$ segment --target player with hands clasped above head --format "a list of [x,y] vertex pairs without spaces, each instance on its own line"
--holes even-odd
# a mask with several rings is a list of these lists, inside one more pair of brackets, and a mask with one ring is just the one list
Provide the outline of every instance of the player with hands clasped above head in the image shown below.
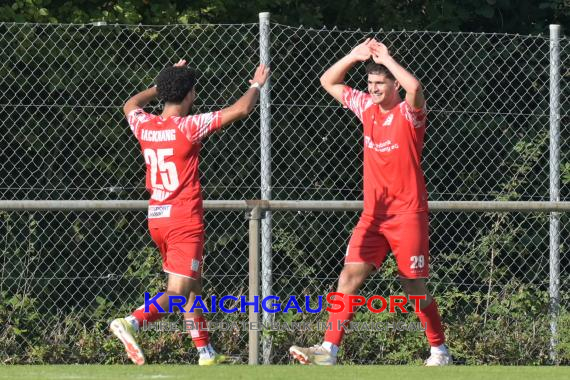
[[[353,231],[344,260],[344,266],[339,277],[337,292],[347,296],[356,294],[366,279],[375,271],[379,269],[390,251],[394,254],[398,268],[399,279],[404,291],[409,295],[426,296],[420,303],[420,307],[415,312],[426,329],[426,335],[431,347],[431,355],[424,363],[430,367],[451,364],[451,356],[445,344],[445,337],[436,301],[429,293],[426,287],[428,272],[428,205],[424,176],[420,164],[426,128],[426,110],[424,96],[420,82],[391,56],[385,45],[373,39],[367,39],[326,71],[320,79],[322,87],[344,106],[356,114],[363,126],[364,146],[363,183],[364,205],[360,220]],[[323,343],[312,347],[292,346],[289,351],[294,358],[303,364],[332,365],[336,363],[337,354],[345,331],[345,321],[351,321],[355,311],[345,307],[343,311],[330,313],[327,325],[331,327],[325,333]],[[345,77],[353,65],[372,59],[366,66],[368,93],[356,90],[344,84]],[[404,89],[406,94],[403,101],[399,94],[400,87]]]

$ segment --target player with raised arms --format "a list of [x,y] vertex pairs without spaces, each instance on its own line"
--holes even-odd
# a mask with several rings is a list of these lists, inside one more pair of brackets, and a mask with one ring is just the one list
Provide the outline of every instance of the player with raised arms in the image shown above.
[[[344,106],[354,112],[363,125],[364,147],[363,182],[364,205],[361,217],[351,236],[338,283],[338,292],[345,296],[356,294],[364,282],[372,273],[380,268],[388,253],[392,251],[397,262],[399,278],[404,291],[409,295],[426,296],[416,313],[422,325],[426,326],[426,335],[431,347],[431,355],[424,363],[430,367],[451,364],[451,356],[445,344],[445,338],[436,301],[428,292],[425,280],[428,276],[428,206],[424,175],[420,165],[426,127],[426,106],[421,83],[390,55],[385,45],[373,39],[367,39],[326,71],[320,79],[323,88]],[[293,357],[303,364],[332,365],[336,363],[337,355],[345,330],[346,321],[352,320],[355,312],[346,307],[342,312],[330,313],[327,325],[333,327],[325,332],[323,343],[312,347],[292,346],[289,351]],[[372,58],[366,67],[368,92],[362,92],[345,85],[344,80],[349,70],[358,63],[367,61]],[[401,99],[399,92],[401,87],[406,92],[405,99]]]
[[[168,275],[167,290],[157,301],[164,310],[168,310],[168,296],[183,296],[189,301],[184,310],[189,310],[197,295],[201,295],[201,277],[204,242],[204,228],[202,199],[198,168],[201,141],[210,134],[233,122],[247,117],[256,105],[261,87],[265,84],[270,70],[263,65],[258,66],[250,82],[250,87],[241,98],[229,107],[213,112],[193,115],[189,113],[196,97],[196,73],[187,67],[185,59],[161,71],[156,79],[156,85],[135,95],[126,102],[123,109],[131,129],[139,142],[146,164],[146,186],[150,194],[148,210],[148,229],[161,254],[163,269]],[[141,365],[145,363],[144,355],[135,338],[135,334],[143,324],[159,320],[164,315],[151,303],[147,313],[141,306],[129,316],[112,320],[110,329],[122,342],[130,359],[135,363]],[[211,346],[205,320],[200,309],[183,314],[190,334],[199,354],[199,365],[215,365],[226,360],[225,356],[217,353]],[[148,114],[142,108],[157,97],[165,102],[161,115]]]

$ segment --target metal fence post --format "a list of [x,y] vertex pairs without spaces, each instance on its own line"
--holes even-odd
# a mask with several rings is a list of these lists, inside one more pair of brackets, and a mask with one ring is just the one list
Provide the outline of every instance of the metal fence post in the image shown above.
[[[271,116],[270,79],[261,90],[260,98],[261,142],[260,140],[261,156],[261,200],[271,200],[271,179],[272,175],[271,166]],[[267,210],[261,223],[262,275],[261,274],[262,288],[262,299],[272,294],[272,228],[271,213]],[[260,62],[270,67],[270,12],[259,13],[260,41]],[[263,364],[270,364],[272,341],[271,337],[264,336],[263,341]],[[271,324],[274,315],[263,310],[263,324]]]
[[[560,44],[559,46],[560,25],[550,25],[550,137],[550,201],[560,201]],[[556,348],[558,339],[557,335],[557,326],[560,303],[560,232],[560,214],[553,211],[550,215],[550,280],[549,284],[550,304],[550,327],[551,331],[550,348],[550,358],[552,362],[557,362],[557,357]]]
[[[249,223],[249,302],[255,302],[259,297],[259,242],[260,222],[262,210],[257,205],[248,213]],[[249,365],[255,365],[259,364],[259,313],[255,311],[255,307],[249,306],[249,338],[248,342],[249,346]]]

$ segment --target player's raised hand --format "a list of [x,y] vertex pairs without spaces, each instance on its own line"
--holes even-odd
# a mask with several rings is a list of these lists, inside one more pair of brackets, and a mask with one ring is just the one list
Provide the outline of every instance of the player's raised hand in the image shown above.
[[359,61],[365,61],[369,59],[372,53],[370,47],[370,43],[373,39],[369,38],[362,43],[353,48],[350,54],[349,55],[355,59]]
[[174,67],[182,67],[186,66],[187,62],[186,60],[182,59],[180,59],[175,65],[174,63]]
[[270,72],[269,68],[264,65],[265,64],[260,64],[257,68],[252,79],[248,81],[251,84],[258,82],[261,88],[265,83],[266,82]]
[[375,63],[379,64],[383,64],[386,60],[387,58],[391,58],[387,47],[382,43],[375,40],[370,41],[370,49],[372,53],[372,57]]

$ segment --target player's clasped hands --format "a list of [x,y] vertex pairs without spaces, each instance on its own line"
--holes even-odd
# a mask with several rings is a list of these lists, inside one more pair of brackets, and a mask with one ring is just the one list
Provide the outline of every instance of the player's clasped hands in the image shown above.
[[381,64],[390,56],[387,47],[382,43],[372,38],[368,38],[362,43],[358,45],[351,51],[350,55],[354,58],[359,61],[365,61],[371,58],[371,56],[375,63]]
[[350,56],[351,56],[355,59],[363,62],[369,59],[372,53],[370,48],[370,44],[373,39],[369,38],[362,43],[358,45],[351,51]]
[[369,44],[370,51],[373,59],[375,63],[379,64],[383,64],[390,55],[388,49],[384,44],[373,39],[372,39],[370,43]]

